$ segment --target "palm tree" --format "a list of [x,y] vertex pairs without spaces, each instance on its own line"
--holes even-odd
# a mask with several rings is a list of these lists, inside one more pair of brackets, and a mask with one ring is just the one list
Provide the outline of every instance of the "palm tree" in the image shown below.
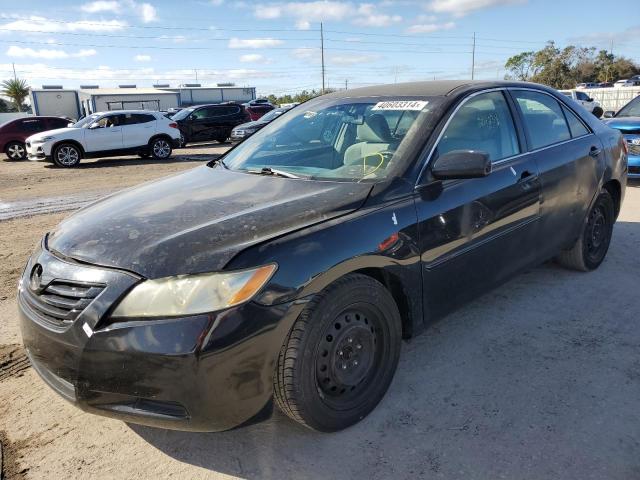
[[6,80],[2,82],[2,94],[7,97],[11,99],[15,104],[18,110],[21,111],[21,107],[25,99],[29,94],[29,87],[26,81],[22,79],[16,78],[12,80]]

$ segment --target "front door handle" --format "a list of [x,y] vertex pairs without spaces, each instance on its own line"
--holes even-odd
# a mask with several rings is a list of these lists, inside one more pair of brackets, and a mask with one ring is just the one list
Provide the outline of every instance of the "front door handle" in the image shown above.
[[601,149],[595,146],[592,146],[589,152],[589,155],[595,158],[596,157],[601,153]]
[[519,180],[519,182],[525,181],[526,180],[533,176],[533,173],[527,170],[524,170],[521,174]]

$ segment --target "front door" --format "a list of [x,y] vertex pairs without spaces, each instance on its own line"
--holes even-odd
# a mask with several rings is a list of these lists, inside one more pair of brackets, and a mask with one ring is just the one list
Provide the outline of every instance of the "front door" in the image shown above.
[[119,114],[115,113],[110,113],[103,116],[95,122],[97,128],[90,128],[86,129],[85,138],[85,150],[88,152],[96,152],[121,149],[123,144],[122,141],[122,129],[119,122],[120,121]]
[[474,95],[465,100],[455,112],[439,138],[429,160],[432,164],[439,156],[453,150],[474,150],[487,152],[492,162],[492,172],[484,178],[438,181],[426,179],[418,189],[416,201],[423,281],[423,290],[426,320],[432,315],[440,315],[481,292],[494,286],[536,259],[537,235],[540,204],[540,183],[535,159],[525,151],[524,140],[516,131],[512,109],[504,91],[497,90]]

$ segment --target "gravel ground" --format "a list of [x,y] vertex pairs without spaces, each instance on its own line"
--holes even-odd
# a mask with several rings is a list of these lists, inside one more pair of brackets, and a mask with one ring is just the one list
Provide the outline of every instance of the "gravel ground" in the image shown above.
[[[198,434],[158,430],[85,414],[60,399],[22,363],[14,293],[16,280],[30,250],[41,235],[66,215],[55,213],[0,222],[0,394],[0,440],[3,444],[4,471],[7,478],[243,478],[247,479],[324,478],[413,479],[417,478],[514,479],[640,479],[640,339],[638,283],[640,276],[640,184],[630,185],[607,259],[598,271],[588,274],[566,271],[550,263],[531,270],[456,312],[404,346],[397,375],[381,405],[360,424],[334,435],[318,434],[300,427],[277,413],[268,422],[224,433]],[[103,174],[103,168],[87,171],[76,177],[50,169],[42,170],[20,164],[28,177],[22,185],[5,182],[4,171],[17,165],[0,164],[2,198],[19,199],[31,188],[47,196],[75,177],[71,192],[95,191],[94,178],[115,189],[197,164],[186,162],[148,166],[114,160],[107,163],[118,175]]]

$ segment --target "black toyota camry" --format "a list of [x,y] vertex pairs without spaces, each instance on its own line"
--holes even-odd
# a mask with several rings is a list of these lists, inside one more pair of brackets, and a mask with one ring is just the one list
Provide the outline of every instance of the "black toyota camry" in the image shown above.
[[74,214],[48,233],[27,263],[18,291],[23,341],[34,368],[55,391],[84,410],[137,423],[182,430],[219,431],[265,418],[274,403],[291,418],[318,431],[338,431],[361,420],[380,402],[393,377],[403,339],[411,338],[457,306],[529,267],[553,258],[566,267],[584,271],[596,269],[605,257],[625,190],[627,157],[623,136],[553,89],[526,83],[447,81],[376,86],[325,95],[294,108],[218,159],[192,170],[110,196]]

